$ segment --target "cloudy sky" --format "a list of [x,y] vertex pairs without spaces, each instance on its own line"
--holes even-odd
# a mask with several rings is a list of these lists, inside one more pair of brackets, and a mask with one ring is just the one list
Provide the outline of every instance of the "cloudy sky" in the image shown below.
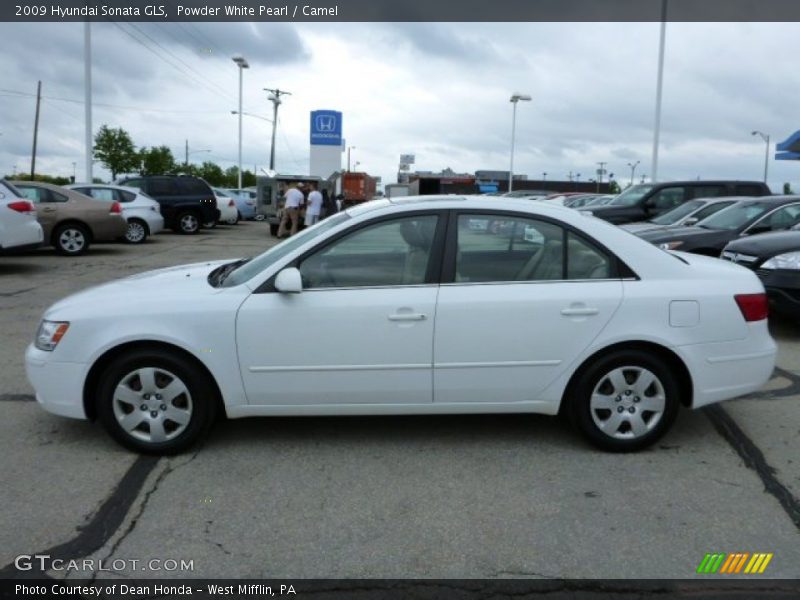
[[[252,66],[244,74],[244,111],[270,118],[272,109],[262,88],[276,86],[291,92],[280,109],[277,148],[277,171],[308,172],[309,111],[326,107],[344,112],[344,134],[360,169],[394,182],[400,153],[415,153],[419,170],[473,172],[479,169],[508,169],[512,110],[508,99],[515,90],[533,96],[533,101],[518,105],[515,171],[533,178],[566,179],[570,171],[587,180],[602,160],[623,185],[631,179],[628,164],[640,161],[635,179],[650,172],[653,131],[659,23],[520,23],[515,24],[379,23],[355,24],[217,23],[118,23],[93,24],[94,130],[102,124],[127,129],[137,146],[168,145],[181,161],[188,138],[192,163],[210,159],[226,167],[236,163],[237,135],[238,70],[230,57],[242,53]],[[797,40],[798,24],[759,23],[669,24],[667,32],[659,179],[763,178],[765,144],[750,132],[757,128],[779,143],[800,127],[800,79],[789,55]],[[0,24],[0,70],[0,174],[29,170],[37,80],[43,85],[37,172],[71,176],[75,161],[80,181],[83,171],[83,25],[78,23]],[[246,168],[268,166],[271,124],[245,116],[243,161]],[[769,183],[775,192],[787,181],[800,191],[800,163],[769,160]],[[94,174],[108,179],[109,174],[98,165]]]

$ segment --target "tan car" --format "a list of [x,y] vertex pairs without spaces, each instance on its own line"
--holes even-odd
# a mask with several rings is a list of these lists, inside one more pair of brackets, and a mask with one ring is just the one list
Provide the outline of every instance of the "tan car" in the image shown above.
[[112,241],[123,238],[127,230],[127,223],[123,216],[119,202],[105,202],[90,198],[80,193],[51,184],[41,182],[19,181],[13,183],[23,196],[34,203],[37,211],[37,219],[43,230],[45,242],[53,245],[60,254],[73,256],[83,254],[93,241]]

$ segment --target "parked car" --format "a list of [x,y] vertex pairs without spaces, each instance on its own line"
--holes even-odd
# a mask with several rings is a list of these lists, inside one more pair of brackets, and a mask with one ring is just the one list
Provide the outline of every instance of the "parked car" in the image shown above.
[[589,203],[602,195],[600,194],[583,194],[581,195],[574,195],[569,197],[564,201],[564,205],[570,208],[577,209],[583,207]]
[[772,308],[777,312],[795,319],[800,318],[800,231],[796,226],[792,230],[756,235],[735,240],[729,243],[723,250],[721,257],[754,270],[764,285]]
[[185,175],[156,175],[150,176],[127,177],[117,180],[116,184],[140,189],[159,203],[166,227],[183,234],[196,234],[204,223],[216,223],[219,218],[216,199],[211,187],[201,178]]
[[124,238],[127,231],[127,223],[123,217],[120,203],[116,201],[110,202],[95,200],[73,190],[43,182],[17,181],[12,183],[25,197],[33,202],[36,207],[37,220],[42,227],[45,242],[53,246],[60,254],[74,256],[82,254],[87,251],[93,242],[112,241]]
[[222,191],[234,199],[240,220],[251,220],[256,219],[256,192],[251,193],[245,190],[229,189],[222,188]]
[[524,197],[539,196],[546,197],[552,194],[552,191],[542,190],[533,190],[522,189],[518,190],[513,190],[509,192],[502,193],[502,197],[513,198],[519,198]]
[[[238,223],[239,219],[239,215],[236,203],[232,195],[228,192],[219,188],[212,188],[217,202],[217,208],[220,214],[218,221],[223,223],[232,225]],[[206,224],[207,227],[214,227],[216,223],[212,224]]]
[[44,238],[43,230],[36,217],[36,209],[31,201],[24,198],[18,190],[8,181],[0,180],[0,253],[17,252],[36,248],[42,245]]
[[122,214],[128,225],[124,238],[128,243],[135,244],[144,243],[149,235],[154,235],[164,230],[164,219],[160,212],[160,204],[138,188],[105,184],[85,184],[67,184],[66,189],[71,189],[97,200],[120,202],[122,209]]
[[669,228],[694,225],[711,215],[738,202],[738,198],[707,198],[705,199],[696,199],[688,201],[663,214],[643,222],[628,223],[619,225],[624,229],[633,233],[664,228]]
[[608,195],[600,195],[592,199],[583,206],[587,207],[598,206],[603,206],[609,204],[615,197],[616,199],[616,194],[610,194]]
[[591,214],[599,218],[617,224],[646,221],[664,213],[694,198],[708,198],[728,196],[744,196],[753,197],[770,195],[771,191],[763,182],[751,181],[698,181],[679,181],[634,185],[620,194],[607,205],[590,209]]
[[774,196],[755,199],[741,200],[735,204],[705,219],[694,226],[642,231],[635,234],[665,250],[678,250],[711,256],[719,257],[726,244],[741,237],[774,231],[786,230],[800,222],[800,196]]
[[[681,406],[697,408],[754,391],[770,379],[777,350],[767,328],[767,298],[754,273],[715,259],[683,253],[679,259],[607,223],[546,202],[470,197],[435,196],[370,202],[333,215],[253,258],[188,265],[144,273],[87,290],[50,306],[26,355],[26,370],[42,408],[63,416],[99,419],[118,442],[137,451],[160,454],[181,451],[207,434],[219,410],[234,418],[245,416],[497,413],[564,413],[591,442],[610,451],[631,451],[651,445],[668,430]],[[473,220],[509,222],[496,233],[471,228]],[[539,231],[539,243],[522,239],[530,227]],[[265,340],[293,340],[277,347]]]

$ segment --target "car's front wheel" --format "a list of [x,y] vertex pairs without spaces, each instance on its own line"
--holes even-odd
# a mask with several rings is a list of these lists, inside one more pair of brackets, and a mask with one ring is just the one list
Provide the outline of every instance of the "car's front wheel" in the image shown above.
[[623,350],[612,353],[588,366],[579,376],[565,401],[569,418],[590,442],[603,449],[618,452],[635,451],[651,445],[664,435],[676,418],[679,406],[679,386],[668,365],[657,355],[641,351]]
[[214,420],[217,406],[213,391],[215,387],[205,372],[187,359],[161,350],[134,350],[117,358],[106,368],[97,388],[96,397],[98,417],[112,437],[122,445],[134,451],[151,454],[174,454],[185,450],[206,435]]
[[148,236],[149,232],[148,228],[145,222],[138,219],[131,219],[128,223],[128,227],[126,231],[125,238],[126,242],[133,244],[140,244],[145,242]]

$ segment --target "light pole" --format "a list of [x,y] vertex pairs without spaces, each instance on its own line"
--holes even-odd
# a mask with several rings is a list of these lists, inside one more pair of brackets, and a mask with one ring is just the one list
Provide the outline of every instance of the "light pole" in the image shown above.
[[509,101],[513,104],[512,119],[511,145],[510,160],[510,166],[509,173],[508,190],[509,192],[513,191],[513,176],[514,158],[515,140],[516,112],[518,101],[531,101],[531,96],[525,94],[513,93]]
[[357,148],[354,146],[348,146],[347,149],[347,172],[350,172],[351,168],[351,150]]
[[91,184],[93,181],[93,155],[92,132],[92,90],[91,47],[91,35],[90,22],[87,20],[84,24],[84,93],[85,115],[85,182]]
[[270,92],[268,98],[273,104],[273,121],[272,134],[270,158],[270,170],[274,170],[275,158],[275,147],[277,120],[278,108],[281,103],[280,97],[283,95],[291,95],[291,93],[277,88],[274,89],[264,88],[264,91]]
[[250,113],[245,111],[240,113],[239,111],[233,110],[229,112],[233,115],[242,115],[260,119],[269,123],[273,123],[272,119],[267,118],[256,114]]
[[242,96],[243,70],[250,67],[249,65],[244,57],[236,55],[232,58],[233,62],[237,64],[239,72],[239,84],[238,137],[238,189],[242,189]]
[[634,163],[627,163],[627,166],[630,167],[631,171],[630,185],[632,186],[634,181],[635,170],[639,163],[641,162],[638,160]]
[[77,164],[74,160],[72,163],[73,169],[72,182],[75,183],[76,181],[76,164]]
[[546,182],[547,172],[543,172],[543,182]]
[[203,149],[190,151],[189,148],[188,138],[185,142],[185,166],[189,167],[188,166],[189,162],[189,157],[191,154],[200,153],[211,152],[211,149]]
[[662,0],[662,9],[660,35],[658,66],[656,99],[655,114],[654,135],[652,159],[651,170],[651,182],[657,182],[659,142],[660,136],[661,112],[662,97],[664,57],[667,9],[667,0]]
[[764,169],[764,183],[767,183],[768,167],[769,154],[770,140],[770,136],[760,131],[757,130],[752,132],[752,135],[759,135],[766,144],[765,156]]

